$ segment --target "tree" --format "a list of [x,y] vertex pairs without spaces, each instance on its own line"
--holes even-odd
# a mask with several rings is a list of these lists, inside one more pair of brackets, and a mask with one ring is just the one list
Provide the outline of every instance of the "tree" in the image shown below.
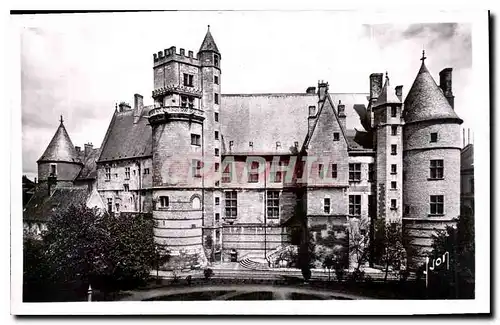
[[443,255],[445,252],[449,252],[449,262],[450,270],[443,269],[438,272],[430,272],[434,285],[430,286],[437,291],[438,285],[444,293],[447,288],[456,290],[453,294],[456,298],[474,298],[475,262],[474,227],[474,219],[472,215],[465,213],[458,218],[456,228],[449,226],[444,230],[437,233],[433,239],[433,250],[431,254],[431,258],[436,258]]
[[348,225],[348,229],[349,255],[353,260],[355,264],[355,269],[354,273],[359,274],[361,266],[369,260],[370,245],[369,236],[367,236],[368,230],[368,223],[366,219],[362,219],[358,221],[349,221]]
[[406,259],[406,252],[403,245],[402,238],[402,226],[400,222],[387,223],[384,219],[378,219],[376,225],[376,235],[375,239],[379,261],[384,267],[384,282],[388,281],[387,280],[390,267],[391,267],[395,270],[400,270]]
[[[154,241],[153,232],[153,220],[143,215],[125,214],[118,216],[101,213],[96,209],[91,209],[83,205],[72,205],[67,210],[56,213],[50,220],[46,231],[36,247],[30,242],[25,243],[25,281],[30,281],[37,270],[31,266],[43,259],[43,267],[49,275],[43,278],[43,282],[51,285],[55,289],[72,284],[73,290],[85,294],[89,284],[94,288],[109,292],[134,287],[145,282],[149,277],[151,269],[158,263],[159,250]],[[165,254],[160,254],[161,258],[165,258]]]

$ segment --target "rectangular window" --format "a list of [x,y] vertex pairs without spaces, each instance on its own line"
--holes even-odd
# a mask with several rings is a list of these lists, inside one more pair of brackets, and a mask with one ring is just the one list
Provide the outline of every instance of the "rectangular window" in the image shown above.
[[217,112],[215,112],[214,115],[215,122],[218,122],[219,120],[219,113]]
[[110,167],[106,167],[105,170],[105,179],[109,181],[111,178],[111,169]]
[[318,164],[318,177],[321,179],[323,179],[325,175],[324,174],[324,165],[322,164]]
[[391,210],[393,210],[397,209],[397,200],[395,199],[391,199]]
[[193,177],[201,177],[202,162],[199,160],[193,159],[192,162],[192,169]]
[[328,214],[330,213],[330,198],[324,198],[324,212]]
[[219,56],[216,54],[214,54],[214,65],[215,67],[219,67]]
[[112,211],[112,198],[107,198],[107,201],[108,213],[111,213]]
[[221,179],[223,183],[230,183],[232,179],[231,170],[232,168],[231,164],[227,164],[222,174],[222,179]]
[[191,145],[201,146],[201,136],[197,134],[191,134]]
[[339,141],[340,137],[340,133],[338,132],[334,132],[333,135],[334,141]]
[[331,176],[333,179],[337,178],[338,174],[337,169],[337,164],[332,164],[331,167]]
[[119,203],[115,203],[115,212],[119,213],[120,206]]
[[214,76],[214,83],[218,85],[219,83],[219,77],[218,76]]
[[430,179],[443,179],[444,177],[444,161],[442,160],[430,160]]
[[159,197],[160,201],[160,207],[164,208],[169,207],[169,197],[167,196],[161,196]]
[[391,189],[397,189],[397,182],[395,181],[391,181]]
[[215,93],[214,96],[214,102],[215,104],[219,104],[219,94]]
[[393,136],[397,136],[398,132],[398,129],[396,125],[392,125],[391,128],[391,135]]
[[407,205],[405,207],[405,212],[404,212],[407,216],[410,212],[410,207],[411,206]]
[[433,215],[440,215],[444,214],[444,196],[442,195],[431,195],[430,198],[430,214]]
[[215,148],[214,151],[215,156],[219,156],[219,149],[217,148]]
[[397,164],[391,164],[391,174],[397,174]]
[[193,75],[188,74],[184,73],[183,76],[183,82],[184,86],[191,87],[193,87]]
[[149,168],[145,168],[144,170],[144,174],[146,175],[150,173],[150,172]]
[[219,197],[215,197],[215,204],[217,207],[220,203],[220,198]]
[[248,173],[248,182],[251,183],[257,183],[259,180],[259,175],[258,171],[259,167],[259,162],[253,161],[251,165],[251,167]]
[[270,218],[279,218],[279,191],[268,191],[267,194],[267,216]]
[[432,133],[430,135],[430,142],[437,142],[438,140],[438,133],[436,132]]
[[189,108],[192,108],[190,109],[194,108],[194,97],[188,97],[188,102],[189,102],[188,104]]
[[350,195],[349,198],[349,214],[355,216],[360,216],[361,214],[361,195]]
[[225,216],[228,218],[236,218],[237,216],[237,192],[235,191],[231,191],[229,192],[225,192]]
[[188,102],[187,96],[181,96],[181,107],[187,107],[187,100]]
[[220,167],[219,163],[215,163],[214,166],[215,173],[216,172],[220,171],[219,170],[219,165]]
[[375,178],[374,176],[375,176],[374,164],[373,163],[369,163],[371,164],[368,164],[368,180],[369,182],[373,182]]
[[129,190],[129,184],[124,184],[123,187],[124,185],[124,190],[125,192],[129,192],[130,188]]
[[220,219],[220,214],[219,213],[215,213],[215,220],[217,223]]
[[361,164],[359,163],[353,163],[349,164],[349,181],[361,181]]
[[215,140],[219,140],[219,132],[217,131],[215,131],[214,136]]
[[130,179],[130,167],[126,167],[125,170],[125,178],[126,180]]
[[50,167],[50,175],[48,175],[53,177],[56,176],[56,166],[55,164],[51,164]]
[[397,107],[391,106],[391,117],[397,117]]
[[391,146],[391,155],[397,155],[397,145],[393,144]]

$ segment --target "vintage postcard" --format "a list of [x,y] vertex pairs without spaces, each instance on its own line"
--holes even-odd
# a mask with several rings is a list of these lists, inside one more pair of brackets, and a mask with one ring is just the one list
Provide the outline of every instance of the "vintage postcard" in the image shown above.
[[41,14],[11,13],[14,82],[12,88],[14,108],[12,189],[21,194],[12,200],[12,314],[292,314],[367,315],[490,313],[489,234],[489,108],[488,11],[346,12],[326,11],[180,11]]

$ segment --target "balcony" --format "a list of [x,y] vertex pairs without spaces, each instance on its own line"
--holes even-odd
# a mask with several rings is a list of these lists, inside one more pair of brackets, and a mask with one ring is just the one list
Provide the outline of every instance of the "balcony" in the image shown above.
[[194,97],[201,98],[202,96],[202,91],[196,87],[192,87],[181,85],[169,85],[167,86],[158,88],[154,90],[153,89],[152,95],[153,97],[171,94],[173,93],[180,94],[189,95]]
[[204,111],[196,108],[191,108],[187,106],[163,106],[151,109],[148,114],[149,122],[152,124],[159,123],[163,123],[169,120],[177,119],[178,120],[187,120],[201,123],[204,119]]

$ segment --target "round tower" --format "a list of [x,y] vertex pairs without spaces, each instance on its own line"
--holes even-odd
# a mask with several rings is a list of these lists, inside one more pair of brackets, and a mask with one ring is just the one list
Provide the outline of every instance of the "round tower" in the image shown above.
[[206,259],[202,250],[203,200],[202,163],[203,159],[203,122],[206,116],[201,108],[201,86],[199,60],[193,56],[190,50],[187,56],[182,48],[178,54],[174,46],[154,55],[154,83],[153,98],[156,106],[149,112],[149,122],[152,128],[152,147],[153,217],[155,221],[154,235],[157,243],[166,247],[174,257],[180,255],[185,259],[174,258],[173,260],[185,264],[203,264]]
[[[205,173],[203,181],[204,187],[204,231],[203,235],[204,241],[207,251],[213,251],[222,244],[221,214],[222,216],[221,205],[214,205],[216,201],[222,202],[224,198],[220,189],[221,175],[222,138],[221,127],[221,106],[222,102],[221,89],[221,55],[208,26],[207,32],[198,52],[198,57],[200,61],[200,74],[202,85],[202,99],[201,103],[205,116],[203,128],[203,144]],[[206,241],[209,235],[212,239],[212,247],[210,247],[210,241]]]
[[37,162],[38,166],[38,179],[40,184],[49,183],[53,185],[56,183],[60,185],[71,185],[83,166],[76,150],[64,126],[62,117],[61,115],[60,124],[57,130],[45,151]]
[[[404,206],[403,219],[406,243],[409,258],[408,262],[410,267],[415,268],[421,266],[432,249],[432,237],[436,230],[443,229],[448,225],[454,225],[460,211],[460,125],[463,121],[458,117],[446,95],[451,98],[451,88],[444,92],[442,87],[448,87],[452,82],[439,86],[435,82],[425,65],[425,53],[423,53],[421,66],[416,78],[404,102],[403,155],[403,202]],[[451,80],[451,69],[446,70]]]

